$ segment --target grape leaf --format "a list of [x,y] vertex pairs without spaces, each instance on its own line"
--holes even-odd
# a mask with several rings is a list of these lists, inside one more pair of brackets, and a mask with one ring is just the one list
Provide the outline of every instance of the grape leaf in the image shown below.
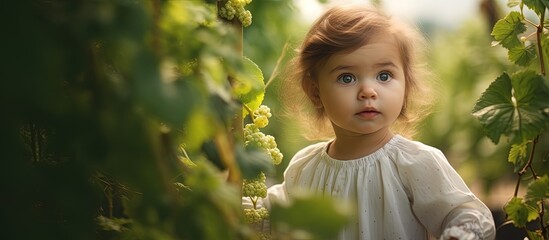
[[541,16],[541,14],[545,11],[548,6],[549,8],[549,1],[545,0],[523,0],[523,2],[527,7],[531,9],[539,15],[537,16]]
[[521,22],[523,18],[519,12],[511,11],[505,18],[498,21],[496,23],[491,34],[495,39],[499,43],[505,48],[510,49],[522,45],[521,41],[519,40],[518,35],[522,33],[526,30],[525,23]]
[[516,73],[510,77],[506,72],[493,81],[477,101],[472,112],[474,117],[478,118],[486,134],[493,142],[497,144],[501,136],[505,135],[510,137],[513,143],[519,143],[525,140],[532,139],[547,127],[549,120],[549,116],[543,113],[544,109],[548,107],[549,91],[542,77],[534,72],[529,70]]
[[[233,93],[242,103],[247,105],[251,110],[257,109],[261,104],[263,100],[265,91],[265,86],[263,74],[260,68],[252,61],[248,58],[244,57],[243,60],[243,67],[242,71],[236,74],[233,84]],[[248,112],[244,110],[244,117]]]
[[541,201],[545,198],[549,198],[549,179],[548,175],[544,175],[543,177],[539,178],[532,182],[530,184],[528,187],[526,196],[526,200],[529,201],[536,203],[539,201]]
[[535,45],[531,44],[527,46],[522,45],[509,49],[508,54],[508,58],[514,63],[521,66],[528,66],[531,64],[533,60],[537,58],[536,49]]
[[507,215],[509,220],[512,220],[515,226],[520,228],[524,226],[529,222],[538,218],[539,215],[536,209],[529,205],[524,203],[522,198],[514,197],[505,205],[504,210]]
[[528,145],[531,141],[525,141],[519,144],[513,144],[511,147],[508,157],[508,161],[512,163],[515,166],[514,171],[515,173],[521,170],[526,163],[526,161]]

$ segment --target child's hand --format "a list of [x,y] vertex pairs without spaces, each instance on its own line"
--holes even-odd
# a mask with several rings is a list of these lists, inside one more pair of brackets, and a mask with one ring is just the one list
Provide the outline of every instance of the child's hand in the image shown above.
[[466,226],[462,225],[458,226],[453,226],[445,230],[440,239],[443,240],[480,240],[481,238],[478,233],[476,233],[474,229],[471,229],[472,224],[467,224]]

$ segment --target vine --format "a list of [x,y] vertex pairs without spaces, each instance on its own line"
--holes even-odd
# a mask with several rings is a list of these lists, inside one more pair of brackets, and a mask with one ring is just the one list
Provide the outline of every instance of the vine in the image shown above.
[[[506,16],[495,24],[492,34],[496,41],[494,45],[499,45],[508,50],[508,59],[520,68],[513,74],[504,73],[494,81],[490,85],[480,97],[472,111],[474,116],[478,118],[486,134],[496,145],[502,136],[507,136],[511,145],[507,160],[514,165],[514,171],[517,176],[517,180],[512,198],[508,201],[504,208],[508,222],[519,228],[523,228],[526,232],[529,239],[549,239],[548,229],[549,225],[548,207],[549,203],[549,178],[547,174],[539,175],[534,162],[540,135],[549,132],[549,91],[546,74],[546,68],[549,51],[549,35],[545,15],[549,6],[549,2],[528,0],[521,1],[511,0],[507,3],[509,7],[519,7],[519,11],[512,11]],[[525,17],[525,9],[531,10],[537,15],[538,19],[533,21]],[[519,196],[519,189],[526,180],[528,182],[525,196]],[[535,221],[539,222],[537,229],[527,228],[527,224]]]
[[[259,67],[243,55],[242,26],[251,24],[250,1],[204,0],[169,1],[134,1],[118,0],[102,1],[25,0],[14,2],[0,14],[4,19],[19,23],[7,25],[5,58],[10,60],[3,65],[2,123],[1,146],[4,160],[0,162],[3,195],[0,200],[2,219],[10,219],[2,233],[6,239],[256,239],[264,234],[255,232],[242,208],[242,193],[258,202],[263,193],[266,175],[282,157],[272,137],[260,133],[261,127],[267,127],[270,111],[262,106],[266,85]],[[244,122],[252,123],[257,127],[250,135],[257,136],[246,143],[244,132]],[[231,6],[235,11],[232,20],[220,20],[218,8],[229,12]],[[322,222],[340,215],[324,205]],[[275,211],[257,210],[258,215],[277,221]],[[277,9],[287,9],[292,1],[283,0]],[[315,216],[311,213],[291,210],[305,216]],[[259,9],[267,8],[264,0]]]

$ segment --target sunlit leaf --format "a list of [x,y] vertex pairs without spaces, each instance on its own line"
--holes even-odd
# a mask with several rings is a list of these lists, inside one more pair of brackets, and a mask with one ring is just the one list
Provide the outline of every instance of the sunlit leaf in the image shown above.
[[531,44],[527,46],[522,45],[509,49],[508,54],[508,58],[514,63],[521,66],[529,66],[532,62],[533,60],[537,58],[536,47],[535,45]]
[[544,78],[532,71],[524,71],[515,74],[511,77],[505,73],[492,82],[478,100],[472,112],[475,117],[478,118],[486,134],[493,142],[497,144],[501,136],[505,135],[510,137],[513,143],[519,143],[525,140],[533,139],[537,135],[546,128],[549,117],[543,112],[549,103],[549,91],[543,81]]
[[522,33],[526,30],[525,23],[521,22],[523,18],[519,12],[511,11],[505,18],[498,21],[495,25],[491,34],[494,36],[495,40],[499,42],[504,48],[510,49],[521,45],[518,35]]
[[[233,84],[233,92],[238,99],[244,104],[248,106],[252,111],[258,108],[263,100],[265,91],[265,86],[263,74],[260,68],[252,61],[244,56],[243,61],[243,68],[242,72],[236,74]],[[244,115],[248,114],[244,109]]]
[[526,197],[526,201],[538,202],[543,200],[549,198],[549,179],[548,175],[544,175],[543,177],[539,178],[532,182],[531,183],[528,187]]
[[208,139],[212,137],[215,132],[219,127],[217,122],[212,117],[207,114],[202,110],[198,109],[193,112],[188,120],[185,124],[183,131],[183,143],[185,144],[185,148],[192,151],[197,150],[201,148],[203,143]]
[[505,212],[508,216],[508,219],[513,221],[514,225],[517,227],[523,227],[529,222],[536,219],[539,215],[536,209],[527,204],[524,203],[522,198],[515,197],[506,204],[504,208]]
[[336,239],[339,231],[347,222],[350,211],[345,205],[340,203],[336,204],[332,199],[304,195],[295,197],[289,206],[285,206],[277,204],[274,205],[271,212],[271,223],[273,223],[276,229],[283,229],[289,232],[294,231],[296,232],[303,231],[307,233],[308,239]]
[[518,172],[526,163],[528,144],[532,141],[525,141],[519,144],[513,144],[511,147],[508,157],[508,161],[512,163],[515,167],[513,172]]

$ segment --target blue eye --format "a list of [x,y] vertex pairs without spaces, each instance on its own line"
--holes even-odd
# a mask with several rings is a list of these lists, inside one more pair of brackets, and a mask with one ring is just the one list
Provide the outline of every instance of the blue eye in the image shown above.
[[351,74],[341,74],[337,79],[338,82],[345,84],[349,84],[355,82],[356,80],[355,76],[354,76]]
[[391,73],[387,72],[381,72],[380,74],[379,72],[377,79],[384,82],[387,81],[389,81],[392,77]]

